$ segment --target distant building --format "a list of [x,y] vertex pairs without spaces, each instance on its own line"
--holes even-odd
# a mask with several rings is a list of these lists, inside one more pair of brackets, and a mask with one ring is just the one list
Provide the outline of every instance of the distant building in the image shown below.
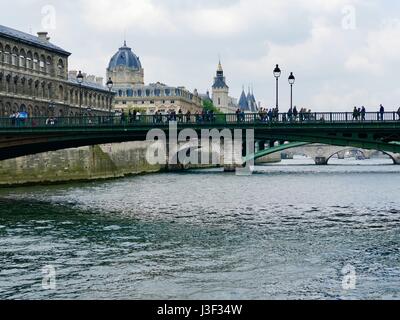
[[125,41],[124,44],[111,59],[107,71],[107,77],[112,79],[114,85],[113,89],[116,93],[115,100],[115,109],[127,110],[138,109],[144,109],[146,113],[153,114],[157,111],[164,113],[171,111],[177,112],[181,109],[184,113],[188,111],[194,112],[202,110],[202,101],[196,90],[192,93],[185,89],[185,87],[175,87],[169,86],[160,82],[145,85],[144,76],[144,70],[141,63],[140,58],[133,53],[131,48],[127,46]]
[[[222,67],[221,62],[219,62],[216,74],[212,88],[212,101],[215,107],[217,107],[221,112],[226,113],[235,113],[238,108],[245,112],[257,112],[258,108],[256,100],[253,93],[249,91],[248,95],[244,92],[244,88],[238,104],[237,99],[229,96],[229,87],[226,82],[226,78]],[[203,94],[202,97],[205,98]]]
[[76,71],[73,77],[69,77],[68,66],[68,60],[70,53],[51,43],[47,32],[39,32],[37,36],[29,34],[0,25],[0,116],[9,116],[18,112],[27,112],[30,117],[47,116],[76,116],[81,114],[106,114],[111,106],[112,94],[102,85],[102,79],[92,76],[85,79],[80,87],[76,80]]
[[224,113],[235,113],[237,107],[236,100],[229,96],[229,88],[226,83],[226,79],[224,75],[224,72],[222,67],[221,62],[219,62],[215,78],[214,79],[214,83],[212,87],[212,99],[214,106]]
[[255,97],[252,91],[249,90],[247,96],[243,88],[239,101],[239,103],[238,105],[240,109],[241,110],[245,112],[258,112],[259,108],[256,101]]

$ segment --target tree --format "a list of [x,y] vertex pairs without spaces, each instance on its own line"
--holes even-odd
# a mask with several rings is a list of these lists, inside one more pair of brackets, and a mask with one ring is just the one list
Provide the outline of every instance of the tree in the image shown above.
[[203,108],[207,111],[212,111],[216,114],[220,114],[222,112],[217,108],[216,108],[211,100],[203,100]]

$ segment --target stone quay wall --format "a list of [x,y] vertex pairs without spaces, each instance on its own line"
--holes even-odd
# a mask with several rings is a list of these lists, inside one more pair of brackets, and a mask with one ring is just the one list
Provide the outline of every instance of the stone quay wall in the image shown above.
[[165,168],[160,165],[149,165],[145,158],[149,142],[128,142],[126,143],[101,145],[55,151],[28,156],[2,161],[0,163],[0,186],[11,186],[15,185],[56,183],[76,181],[84,181],[100,179],[120,178],[129,175],[157,172]]

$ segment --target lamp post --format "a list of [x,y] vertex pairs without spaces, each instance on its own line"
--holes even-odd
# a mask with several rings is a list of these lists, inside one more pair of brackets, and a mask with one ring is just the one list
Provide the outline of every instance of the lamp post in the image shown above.
[[277,64],[273,72],[276,79],[276,108],[279,109],[279,78],[281,75],[281,69],[280,69],[278,64]]
[[83,76],[81,72],[80,70],[77,76],[77,81],[79,85],[80,89],[80,99],[79,104],[80,116],[82,116],[82,85],[84,77]]
[[292,110],[293,104],[293,85],[295,82],[295,78],[293,74],[293,72],[291,72],[289,77],[288,80],[289,83],[291,87],[291,99],[290,106]]
[[55,107],[54,106],[54,102],[52,101],[50,101],[48,106],[49,112],[49,116],[54,116],[54,111]]
[[112,104],[111,91],[113,87],[113,82],[110,76],[109,79],[106,84],[109,90],[109,116],[111,116],[111,110]]

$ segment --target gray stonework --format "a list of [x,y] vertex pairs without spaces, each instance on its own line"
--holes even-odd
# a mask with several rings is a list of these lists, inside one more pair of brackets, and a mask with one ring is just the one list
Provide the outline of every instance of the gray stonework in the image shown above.
[[81,86],[76,82],[76,75],[72,78],[68,77],[68,60],[70,53],[54,47],[49,41],[47,34],[43,33],[37,37],[4,27],[0,25],[0,117],[8,117],[13,114],[23,111],[28,113],[29,117],[45,117],[50,116],[59,117],[85,115],[108,115],[114,93],[111,92],[101,84],[101,78],[85,78]]
[[6,186],[11,185],[66,182],[71,181],[117,178],[133,174],[156,172],[162,170],[162,166],[153,166],[148,164],[145,158],[148,143],[144,142],[129,142],[127,143],[105,145],[77,148],[45,153],[8,160],[0,161],[0,185]]

